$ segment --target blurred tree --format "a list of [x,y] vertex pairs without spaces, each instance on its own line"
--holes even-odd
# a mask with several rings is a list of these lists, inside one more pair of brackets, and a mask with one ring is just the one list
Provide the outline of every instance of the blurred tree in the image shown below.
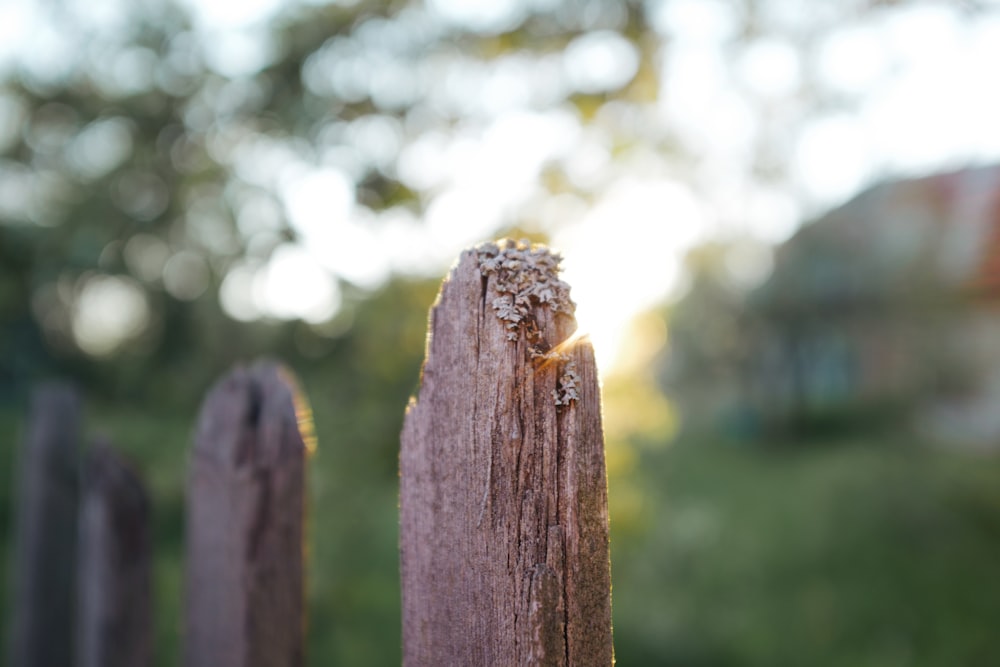
[[[289,219],[287,192],[296,177],[326,166],[349,176],[347,197],[363,210],[404,212],[410,221],[426,203],[411,186],[426,174],[402,178],[396,163],[401,142],[453,127],[482,103],[457,80],[441,100],[425,88],[428,76],[460,77],[462,70],[481,69],[508,54],[518,54],[520,68],[563,47],[580,33],[606,27],[637,39],[644,32],[638,4],[588,3],[521,12],[495,25],[467,29],[436,18],[426,9],[395,2],[361,2],[350,5],[293,6],[258,37],[258,66],[242,72],[232,51],[204,39],[180,5],[140,3],[107,25],[86,21],[85,10],[72,4],[50,6],[49,22],[79,52],[48,65],[27,58],[0,83],[0,101],[5,119],[0,170],[8,195],[0,207],[0,317],[0,374],[9,388],[44,372],[71,373],[116,394],[129,394],[148,375],[209,368],[215,373],[234,357],[253,353],[262,335],[278,355],[296,352],[273,347],[273,335],[237,324],[220,306],[220,287],[235,268],[259,271],[277,247],[310,240]],[[607,95],[562,90],[555,97],[570,97],[582,109],[596,109]],[[332,211],[319,232],[329,242],[350,244],[350,237],[337,238]],[[429,170],[442,156],[430,155],[416,170]],[[346,280],[336,269],[319,280]],[[253,299],[253,287],[243,285],[242,300]]]
[[[206,369],[194,356],[221,361],[249,353],[280,321],[301,319],[318,332],[341,331],[336,313],[397,276],[438,276],[457,250],[517,224],[541,235],[558,232],[626,177],[686,181],[685,188],[719,204],[714,216],[725,221],[748,214],[724,202],[772,201],[763,224],[789,201],[774,188],[788,186],[795,144],[787,138],[815,115],[848,107],[859,97],[806,65],[822,55],[823,39],[870,11],[883,18],[908,3],[849,3],[803,12],[777,1],[600,0],[518,1],[469,5],[451,1],[360,0],[347,3],[297,2],[227,25],[210,22],[211,8],[168,2],[119,3],[102,12],[77,1],[36,7],[37,44],[9,58],[0,71],[0,377],[18,384],[46,369],[79,375],[119,395],[135,390],[137,380],[164,369]],[[265,321],[259,332],[241,324]]]

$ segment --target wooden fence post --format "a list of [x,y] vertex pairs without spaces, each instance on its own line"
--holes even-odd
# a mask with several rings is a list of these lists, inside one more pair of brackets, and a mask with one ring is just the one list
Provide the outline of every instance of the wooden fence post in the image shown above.
[[32,393],[26,432],[22,444],[19,463],[17,525],[15,531],[13,601],[10,653],[11,664],[15,667],[47,667],[73,664],[73,609],[77,522],[79,433],[81,417],[80,398],[70,386],[46,383]]
[[296,420],[296,387],[288,371],[275,363],[261,363],[248,368],[238,367],[214,387],[203,402],[190,463],[187,497],[187,530],[185,660],[188,667],[295,667],[303,663],[304,618],[303,583],[304,445]]
[[77,600],[77,667],[143,667],[152,664],[151,555],[148,495],[139,477],[105,441],[94,443],[85,460],[81,498]]
[[404,666],[612,665],[613,661],[607,499],[599,386],[590,342],[569,339],[576,326],[567,285],[558,279],[559,257],[540,247],[505,241],[464,252],[444,284],[430,317],[430,329],[419,397],[409,405],[401,438],[401,559]]

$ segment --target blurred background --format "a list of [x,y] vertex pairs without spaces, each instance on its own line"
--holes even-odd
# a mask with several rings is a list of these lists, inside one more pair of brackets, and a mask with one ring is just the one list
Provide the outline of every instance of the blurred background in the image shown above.
[[[827,665],[990,665],[1000,663],[1000,578],[1000,131],[1000,3],[993,0],[800,2],[795,0],[176,0],[4,0],[0,5],[0,467],[0,567],[10,575],[14,467],[29,387],[45,377],[71,379],[85,392],[88,433],[108,435],[145,476],[153,495],[157,665],[179,663],[184,470],[197,403],[217,376],[238,361],[273,355],[296,369],[314,408],[319,444],[311,463],[308,659],[312,665],[398,665],[397,454],[403,408],[417,385],[428,311],[440,280],[462,248],[503,235],[550,243],[562,252],[581,327],[594,341],[603,381],[611,514],[616,654],[620,665],[724,666]],[[0,605],[8,605],[10,576],[0,582]]]

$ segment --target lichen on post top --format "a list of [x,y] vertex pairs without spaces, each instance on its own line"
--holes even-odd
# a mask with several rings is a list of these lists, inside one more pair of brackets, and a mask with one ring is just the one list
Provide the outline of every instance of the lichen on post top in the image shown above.
[[497,274],[496,289],[499,294],[491,304],[498,317],[505,322],[509,340],[517,340],[517,330],[533,305],[547,304],[554,312],[565,312],[572,315],[576,307],[569,295],[569,286],[558,277],[562,257],[542,244],[532,244],[526,240],[505,239],[495,243],[486,243],[476,247],[481,273],[485,276]]
[[[570,286],[559,278],[562,256],[541,244],[533,244],[527,240],[504,239],[494,243],[485,243],[476,247],[480,271],[485,278],[495,274],[495,289],[497,294],[489,304],[507,331],[507,340],[517,341],[520,332],[530,320],[530,309],[544,304],[554,312],[560,312],[573,316],[575,304],[570,297]],[[562,371],[552,395],[557,406],[565,406],[578,399],[578,376],[575,362],[557,346],[553,350],[530,346],[531,357],[544,363],[557,362],[562,363]]]

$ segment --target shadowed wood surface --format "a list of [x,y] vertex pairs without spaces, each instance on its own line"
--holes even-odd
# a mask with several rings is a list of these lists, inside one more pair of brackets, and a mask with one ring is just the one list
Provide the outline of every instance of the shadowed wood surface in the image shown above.
[[403,663],[407,666],[609,665],[613,663],[606,479],[598,379],[591,345],[586,341],[564,344],[576,328],[567,287],[554,276],[559,261],[544,250],[505,242],[465,252],[446,280],[430,316],[430,331],[419,396],[408,408],[401,441],[401,566],[403,609]]
[[49,383],[38,388],[32,394],[25,435],[20,451],[14,562],[12,623],[10,639],[10,664],[15,667],[48,667],[73,664],[73,610],[79,478],[79,432],[81,420],[81,403],[78,395],[70,386]]
[[294,667],[303,664],[304,614],[303,581],[303,534],[305,446],[296,421],[294,384],[286,369],[274,363],[261,363],[248,368],[239,367],[212,388],[202,407],[190,464],[187,505],[187,548],[185,662],[190,667]]
[[143,667],[152,664],[152,629],[150,508],[148,495],[139,477],[106,442],[98,442],[89,452],[85,463],[81,498],[77,611],[77,667]]

